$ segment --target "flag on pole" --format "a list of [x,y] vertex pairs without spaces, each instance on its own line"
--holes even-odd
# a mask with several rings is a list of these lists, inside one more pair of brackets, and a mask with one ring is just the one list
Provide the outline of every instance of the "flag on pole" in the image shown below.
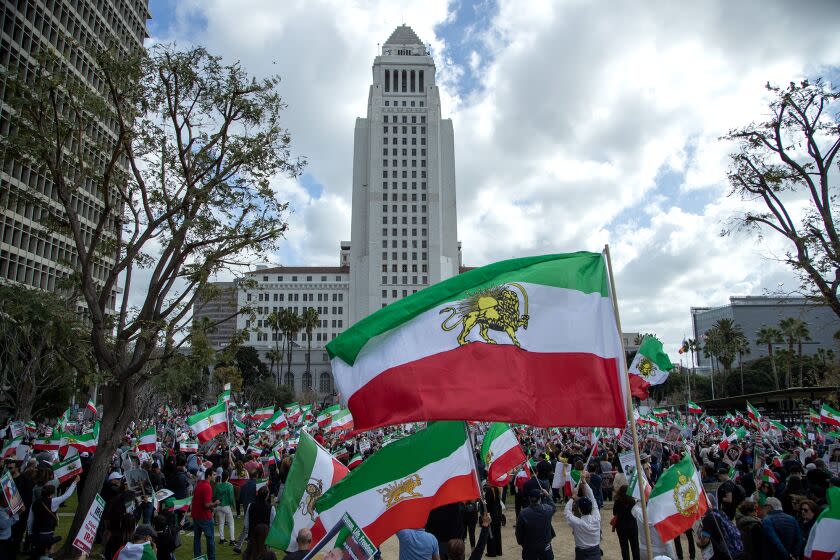
[[648,517],[655,527],[663,543],[672,540],[692,527],[693,523],[706,513],[708,504],[703,485],[696,469],[689,455],[685,455],[682,460],[666,470],[661,476],[652,490],[647,503]]
[[35,439],[32,446],[34,451],[60,451],[61,447],[66,445],[66,439],[60,435],[54,435],[52,436],[46,436],[42,438]]
[[702,414],[702,409],[699,405],[692,401],[688,401],[688,406],[687,404],[688,411],[689,413],[696,414]]
[[257,430],[261,431],[268,430],[279,431],[287,427],[288,423],[286,417],[281,409],[278,409],[271,417],[264,420]]
[[661,418],[667,417],[669,413],[667,409],[658,408],[654,408],[652,411],[654,416]]
[[192,499],[192,495],[182,499],[172,499],[172,511],[179,511],[186,512],[190,510]]
[[352,413],[347,409],[343,409],[336,413],[332,416],[328,431],[333,432],[348,430],[352,430],[354,426]]
[[153,452],[157,449],[157,442],[156,427],[153,425],[141,434],[139,439],[138,446],[137,446],[140,451]]
[[826,424],[837,427],[840,427],[840,411],[838,411],[826,404],[823,404],[820,411],[820,417],[821,423]]
[[179,449],[182,453],[197,453],[199,448],[199,443],[195,440],[186,440],[180,444]]
[[[299,549],[295,539],[300,529],[314,527],[317,517],[313,496],[321,496],[347,475],[349,471],[307,433],[302,431],[292,464],[288,473],[285,489],[281,497],[276,517],[270,529],[266,544],[274,548],[291,552]],[[325,531],[316,536],[313,530],[313,542],[317,542]]]
[[98,413],[97,408],[93,399],[91,397],[88,402],[86,408],[91,411],[94,416]]
[[6,441],[2,449],[2,457],[3,459],[14,456],[16,452],[17,447],[21,444],[23,440],[23,436],[20,436],[13,439]]
[[250,417],[255,421],[262,421],[271,417],[275,414],[275,410],[273,406],[268,407],[258,408]]
[[78,453],[67,459],[52,465],[53,477],[63,483],[74,478],[82,473],[82,468],[81,459]]
[[81,434],[66,435],[67,442],[69,446],[75,449],[80,453],[83,452],[93,453],[97,450],[100,424],[97,420],[94,424],[92,431]]
[[832,487],[827,490],[826,495],[828,506],[818,517],[815,524],[811,529],[804,551],[804,560],[836,560],[840,555],[840,517],[840,488]]
[[756,409],[747,401],[747,408],[748,418],[760,427],[760,422],[762,418],[760,412]]
[[313,530],[323,531],[337,523],[345,512],[349,513],[377,547],[402,528],[423,527],[431,510],[440,506],[462,501],[476,500],[480,495],[472,448],[464,422],[433,422],[425,429],[395,442],[368,458],[341,482],[323,494],[316,504],[319,517]]
[[505,260],[452,277],[400,300],[362,319],[327,345],[339,391],[346,398],[358,431],[400,423],[451,419],[507,421],[545,427],[580,425],[622,427],[626,424],[624,356],[613,307],[605,259],[602,254],[581,252]]
[[662,342],[655,337],[648,335],[643,340],[628,370],[632,396],[644,399],[648,397],[648,390],[650,386],[662,384],[667,380],[669,373],[673,366],[669,358],[663,349]]
[[228,383],[223,386],[223,391],[218,400],[218,403],[228,403],[231,399],[231,385],[232,384]]
[[813,410],[815,409],[809,408],[808,419],[808,421],[812,423],[819,424],[821,421],[821,416],[820,412]]
[[340,411],[341,407],[337,404],[324,409],[319,413],[317,419],[317,423],[319,427],[324,427],[331,423],[331,419],[334,414]]
[[246,432],[246,426],[242,420],[238,418],[234,417],[233,420],[233,427],[236,434],[240,435],[244,435]]
[[484,436],[481,451],[481,457],[487,469],[487,482],[492,486],[503,486],[502,482],[506,477],[508,472],[525,461],[526,457],[515,434],[507,423],[495,422],[488,429]]
[[227,416],[225,403],[220,403],[212,407],[187,418],[187,423],[191,430],[202,444],[219,434],[227,432]]
[[[779,481],[774,472],[770,468],[765,466],[762,471],[761,480],[766,482],[770,482],[776,484],[778,484]],[[781,459],[777,466],[781,467]],[[774,463],[775,465],[775,458]]]
[[719,444],[719,448],[721,451],[725,451],[736,441],[742,439],[746,436],[746,430],[742,427],[741,427],[733,431],[722,440]]
[[770,419],[768,421],[771,427],[771,429],[774,429],[779,431],[783,433],[787,431],[787,427],[783,424],[777,421]]
[[357,452],[354,455],[351,459],[348,464],[348,469],[352,470],[358,466],[363,462],[363,458],[361,454]]

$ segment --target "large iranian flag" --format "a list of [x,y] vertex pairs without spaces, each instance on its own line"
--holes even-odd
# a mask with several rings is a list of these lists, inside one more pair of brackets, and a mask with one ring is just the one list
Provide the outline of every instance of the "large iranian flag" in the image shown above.
[[[301,528],[312,528],[318,516],[314,508],[316,499],[348,474],[349,470],[322,447],[307,433],[302,431],[293,462],[290,468],[278,510],[266,541],[269,546],[290,552],[297,550],[296,535]],[[313,543],[318,541],[324,533],[313,530]]]
[[628,369],[629,379],[632,395],[642,399],[648,398],[648,390],[650,386],[662,384],[666,381],[673,366],[668,356],[664,351],[662,343],[655,336],[647,335],[643,340],[635,356]]
[[471,445],[463,422],[434,422],[422,431],[394,442],[368,458],[348,475],[343,481],[322,495],[315,506],[320,514],[312,534],[334,526],[346,512],[356,521],[373,543],[377,546],[401,529],[423,527],[431,510],[442,505],[477,499],[480,495]]
[[827,490],[827,498],[828,506],[820,515],[811,530],[804,551],[804,560],[837,560],[840,556],[840,488],[832,487]]
[[524,453],[514,432],[507,423],[496,422],[491,425],[485,434],[482,444],[481,457],[488,469],[488,484],[495,486],[504,486],[507,475],[512,469],[525,462],[526,458]]
[[606,263],[602,254],[581,252],[507,260],[478,268],[444,281],[398,301],[361,320],[327,345],[339,391],[347,400],[357,431],[406,422],[436,420],[489,420],[521,423],[537,426],[593,426],[622,427],[626,424],[625,403],[624,359],[610,294]]
[[689,455],[685,455],[682,460],[669,468],[662,474],[649,495],[647,505],[649,519],[654,525],[663,542],[670,541],[691,527],[695,521],[701,518],[707,510],[708,504],[703,485],[696,469]]
[[223,402],[187,418],[187,423],[192,431],[201,443],[208,441],[219,434],[227,432],[227,418],[226,403]]
[[820,419],[822,424],[826,424],[834,426],[840,427],[840,411],[834,409],[826,404],[823,404],[820,411]]

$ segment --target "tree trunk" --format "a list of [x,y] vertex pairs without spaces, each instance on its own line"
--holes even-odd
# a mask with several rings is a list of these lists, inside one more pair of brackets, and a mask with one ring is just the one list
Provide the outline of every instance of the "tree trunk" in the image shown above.
[[311,374],[311,368],[310,370],[311,360],[311,333],[307,333],[307,342],[306,365],[306,372]]
[[739,363],[740,375],[741,395],[745,394],[744,393],[744,385],[743,364],[742,357],[743,356],[739,355]]
[[17,419],[21,420],[25,422],[31,419],[33,404],[34,406],[34,394],[33,385],[30,381],[26,380],[18,387],[17,398],[17,406],[16,411],[17,415]]
[[104,404],[96,453],[93,454],[93,459],[89,467],[85,483],[78,497],[78,505],[60,556],[64,558],[76,558],[77,552],[72,546],[72,542],[79,530],[95,497],[101,489],[111,464],[112,457],[134,415],[136,389],[134,380],[130,379],[120,383],[111,383],[102,388]]
[[792,383],[792,367],[793,345],[793,340],[789,340],[788,349],[789,350],[788,355],[786,371],[786,388],[790,388]]
[[777,369],[775,358],[775,355],[773,351],[772,342],[768,346],[768,353],[770,358],[774,384],[776,390],[779,390],[780,388]]
[[800,339],[797,344],[798,354],[798,365],[799,383],[799,387],[804,387],[803,372],[802,347],[802,343]]

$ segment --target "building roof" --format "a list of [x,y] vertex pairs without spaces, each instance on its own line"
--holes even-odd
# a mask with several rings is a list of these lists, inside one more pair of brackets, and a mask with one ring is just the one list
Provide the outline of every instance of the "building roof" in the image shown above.
[[258,275],[259,274],[276,274],[280,273],[295,274],[345,274],[349,273],[349,266],[335,267],[314,266],[292,267],[279,266],[275,267],[259,269],[249,272],[248,274]]
[[423,45],[423,44],[412,28],[404,24],[395,29],[384,45]]

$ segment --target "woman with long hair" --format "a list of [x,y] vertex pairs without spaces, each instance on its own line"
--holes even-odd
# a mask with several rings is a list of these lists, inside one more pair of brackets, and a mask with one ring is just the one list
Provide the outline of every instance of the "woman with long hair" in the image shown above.
[[622,560],[630,560],[631,554],[633,560],[639,560],[640,556],[638,528],[636,520],[632,513],[632,510],[636,503],[636,499],[627,494],[628,489],[628,485],[622,484],[615,492],[614,497],[613,516],[611,524],[618,537]]
[[249,530],[248,544],[243,555],[243,560],[276,560],[276,556],[274,552],[267,548],[265,543],[269,530],[269,525],[261,523]]

